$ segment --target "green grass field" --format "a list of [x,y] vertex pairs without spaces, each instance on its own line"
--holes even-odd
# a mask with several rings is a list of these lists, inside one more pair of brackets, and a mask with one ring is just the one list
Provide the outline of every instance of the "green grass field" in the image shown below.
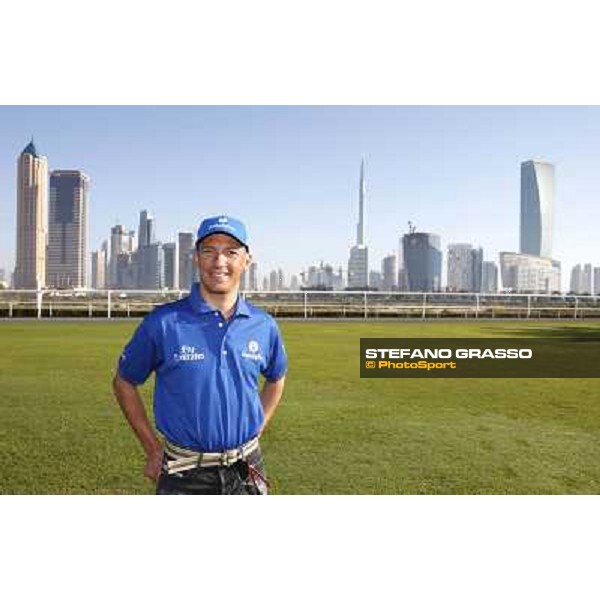
[[[468,322],[281,322],[290,360],[287,388],[279,410],[262,442],[273,493],[287,494],[420,494],[595,494],[600,492],[600,379],[359,379],[359,337],[495,337],[600,335],[600,324],[565,322]],[[111,380],[115,361],[136,324],[132,322],[0,322],[0,493],[105,494],[151,494],[154,488],[142,477],[143,455],[111,394]],[[151,381],[142,390],[149,404],[153,385]]]

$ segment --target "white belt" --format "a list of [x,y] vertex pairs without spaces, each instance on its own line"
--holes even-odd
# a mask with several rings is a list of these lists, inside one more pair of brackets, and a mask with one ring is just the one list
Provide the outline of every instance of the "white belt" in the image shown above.
[[198,467],[229,466],[244,458],[259,447],[259,442],[258,437],[254,437],[243,445],[237,448],[226,450],[223,452],[198,452],[178,446],[165,439],[165,455],[168,457],[166,461],[168,475]]

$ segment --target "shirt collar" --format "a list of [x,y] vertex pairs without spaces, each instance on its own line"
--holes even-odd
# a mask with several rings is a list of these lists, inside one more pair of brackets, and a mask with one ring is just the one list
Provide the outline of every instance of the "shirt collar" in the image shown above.
[[[201,314],[212,313],[218,310],[213,306],[205,301],[200,292],[200,287],[198,283],[192,284],[191,292],[189,297],[192,308],[196,313]],[[232,318],[240,316],[250,317],[251,316],[249,307],[245,300],[239,295],[238,296],[234,312]]]

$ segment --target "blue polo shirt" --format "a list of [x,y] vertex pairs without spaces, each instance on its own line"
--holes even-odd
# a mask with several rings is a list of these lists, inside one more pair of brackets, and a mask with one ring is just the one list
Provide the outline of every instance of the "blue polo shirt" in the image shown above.
[[267,381],[277,381],[287,372],[287,359],[281,335],[273,318],[265,312],[238,297],[234,314],[229,321],[224,320],[220,312],[202,299],[198,284],[194,284],[190,295],[184,299],[158,307],[145,317],[121,355],[118,366],[119,376],[135,385],[143,384],[151,373],[155,371],[154,408],[156,427],[165,437],[175,444],[198,451],[213,452],[238,447],[256,435],[265,420],[259,394],[259,374],[263,375]]

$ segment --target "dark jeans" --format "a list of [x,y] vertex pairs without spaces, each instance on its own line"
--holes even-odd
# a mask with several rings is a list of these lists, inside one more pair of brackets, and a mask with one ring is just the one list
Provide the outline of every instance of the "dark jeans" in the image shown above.
[[157,484],[156,494],[163,495],[192,495],[199,494],[220,495],[224,494],[233,495],[262,495],[267,494],[265,474],[260,447],[243,460],[241,460],[230,466],[196,467],[180,473],[168,474],[166,470],[165,459],[163,459],[163,468]]

